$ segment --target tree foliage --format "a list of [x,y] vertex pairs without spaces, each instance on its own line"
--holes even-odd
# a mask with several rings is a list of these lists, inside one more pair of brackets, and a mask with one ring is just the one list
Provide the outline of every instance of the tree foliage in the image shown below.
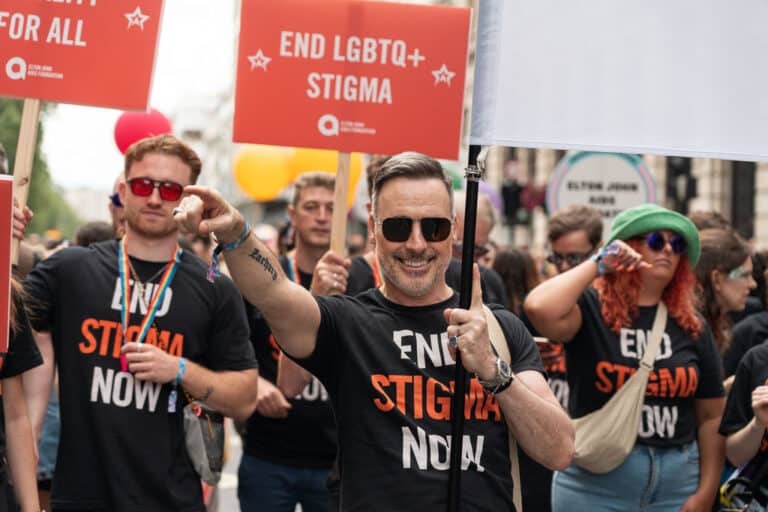
[[[41,123],[38,133],[28,200],[28,206],[34,211],[34,217],[27,229],[27,233],[36,233],[40,234],[49,229],[55,228],[61,231],[65,237],[71,238],[80,223],[77,214],[64,199],[61,188],[56,186],[52,181],[45,158],[41,151],[41,142],[43,138],[43,123]],[[12,174],[21,120],[23,101],[4,98],[0,98],[0,143],[5,147],[11,172]],[[43,112],[55,107],[48,104],[43,104]]]

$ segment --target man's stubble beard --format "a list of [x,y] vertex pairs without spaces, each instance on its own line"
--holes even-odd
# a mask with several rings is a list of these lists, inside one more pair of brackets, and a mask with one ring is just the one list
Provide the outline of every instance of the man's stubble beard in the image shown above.
[[[439,261],[439,254],[435,265],[434,274],[431,280],[417,287],[412,287],[401,281],[399,277],[402,275],[405,279],[408,279],[404,272],[400,273],[397,268],[399,264],[393,252],[390,259],[382,258],[379,262],[381,265],[381,270],[384,275],[398,290],[407,295],[413,297],[422,297],[428,294],[443,280],[450,260],[448,258],[445,262]],[[424,278],[428,278],[428,273]]]
[[136,214],[135,219],[133,214],[125,210],[124,224],[129,228],[131,232],[141,237],[149,239],[162,239],[178,232],[178,228],[176,227],[175,223],[167,225],[164,229],[158,226],[156,230],[144,228],[140,224],[140,214]]

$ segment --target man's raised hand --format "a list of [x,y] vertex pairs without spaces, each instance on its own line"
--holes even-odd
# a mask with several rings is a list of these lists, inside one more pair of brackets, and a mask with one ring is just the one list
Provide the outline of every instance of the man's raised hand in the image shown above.
[[242,215],[215,190],[195,185],[185,186],[185,195],[178,207],[173,210],[174,218],[183,232],[191,232],[204,236],[213,233],[221,243],[230,243],[238,240],[245,228],[246,223]]
[[472,301],[469,310],[457,308],[449,308],[445,310],[444,315],[449,325],[447,329],[449,340],[455,340],[455,344],[449,341],[449,348],[460,350],[462,358],[462,364],[468,372],[476,374],[481,380],[489,380],[496,376],[496,357],[492,350],[483,306],[480,276],[478,265],[474,263],[473,268]]

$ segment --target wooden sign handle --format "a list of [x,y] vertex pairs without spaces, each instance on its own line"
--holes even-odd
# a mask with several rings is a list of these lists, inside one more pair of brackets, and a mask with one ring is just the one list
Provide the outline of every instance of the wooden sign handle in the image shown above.
[[339,152],[338,156],[337,171],[335,179],[334,202],[334,207],[332,220],[331,239],[331,249],[337,254],[341,256],[345,256],[346,240],[347,208],[347,201],[350,177],[350,152]]
[[[24,99],[20,128],[13,169],[14,183],[14,196],[20,208],[26,206],[28,197],[33,163],[35,153],[41,101],[37,99]],[[11,246],[11,261],[14,265],[18,263],[19,251],[19,241],[13,238]]]

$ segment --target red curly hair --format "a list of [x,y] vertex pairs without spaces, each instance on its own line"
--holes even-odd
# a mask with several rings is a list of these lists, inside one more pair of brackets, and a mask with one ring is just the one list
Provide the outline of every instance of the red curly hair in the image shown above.
[[[598,292],[601,305],[601,313],[604,321],[611,330],[618,333],[622,327],[629,327],[638,314],[638,299],[642,280],[640,272],[633,272],[627,273],[617,272],[605,275],[595,280],[594,286]],[[682,329],[694,338],[698,338],[703,328],[701,319],[695,314],[694,291],[697,284],[697,280],[686,257],[681,257],[674,275],[672,279],[665,289],[662,298],[668,309],[670,315]],[[636,250],[642,242],[637,240],[629,240],[625,242]]]

